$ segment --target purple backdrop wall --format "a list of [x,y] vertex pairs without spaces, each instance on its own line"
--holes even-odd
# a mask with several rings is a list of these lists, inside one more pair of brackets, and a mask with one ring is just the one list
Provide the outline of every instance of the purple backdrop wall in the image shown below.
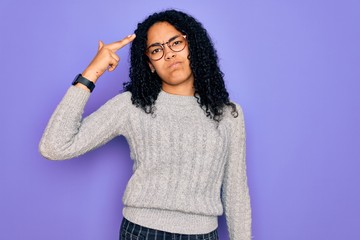
[[[248,173],[253,212],[253,236],[258,240],[349,239],[360,239],[358,228],[360,212],[359,164],[360,108],[360,47],[360,5],[358,0],[326,1],[280,1],[181,1],[84,1],[20,1],[2,0],[0,4],[1,115],[0,188],[0,239],[35,239],[39,240],[88,239],[117,239],[122,209],[121,197],[131,173],[131,162],[126,141],[119,137],[103,147],[74,160],[59,162],[46,161],[38,153],[37,146],[46,122],[75,75],[84,69],[95,54],[99,38],[107,43],[117,40],[133,32],[137,23],[150,13],[171,7],[189,12],[203,22],[213,39],[218,51],[231,98],[243,105],[247,126]],[[105,74],[94,92],[86,109],[86,114],[95,110],[108,99],[118,93],[128,74],[128,47],[119,52],[122,62],[115,72]],[[220,239],[228,239],[224,217],[219,218]]]

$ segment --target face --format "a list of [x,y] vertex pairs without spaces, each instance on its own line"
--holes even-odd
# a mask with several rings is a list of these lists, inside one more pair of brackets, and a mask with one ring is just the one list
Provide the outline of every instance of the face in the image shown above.
[[[193,87],[194,79],[192,71],[190,67],[190,62],[188,58],[189,54],[189,50],[187,42],[184,49],[178,52],[171,50],[165,43],[172,40],[179,35],[182,40],[187,41],[181,37],[184,35],[180,32],[170,24],[166,22],[158,22],[151,27],[148,31],[147,36],[147,46],[163,44],[163,48],[164,54],[162,58],[158,60],[153,60],[149,58],[149,66],[153,72],[154,69],[162,81],[162,86],[163,90],[172,93],[177,93],[181,94],[181,92],[191,94],[193,91]],[[173,44],[177,44],[176,42]]]

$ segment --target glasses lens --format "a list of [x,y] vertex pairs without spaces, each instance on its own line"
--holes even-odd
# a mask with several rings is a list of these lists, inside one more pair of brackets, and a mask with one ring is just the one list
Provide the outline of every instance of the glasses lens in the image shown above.
[[163,49],[161,45],[155,45],[148,48],[148,56],[153,60],[157,60],[161,58],[162,58],[163,54]]
[[181,36],[182,35],[175,37],[175,38],[168,42],[163,44],[155,44],[150,46],[147,50],[147,54],[149,58],[155,61],[160,59],[163,57],[164,53],[164,45],[167,44],[167,45],[171,50],[175,52],[179,52],[183,50],[186,46],[186,41],[185,36]]
[[185,38],[182,36],[178,36],[178,37],[169,42],[168,46],[174,51],[177,52],[181,51],[185,48],[186,44]]

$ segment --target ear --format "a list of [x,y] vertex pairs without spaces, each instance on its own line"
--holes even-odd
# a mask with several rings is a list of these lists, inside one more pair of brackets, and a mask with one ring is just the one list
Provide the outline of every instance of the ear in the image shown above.
[[152,64],[151,62],[148,62],[149,67],[152,73],[156,72],[155,71],[155,68]]

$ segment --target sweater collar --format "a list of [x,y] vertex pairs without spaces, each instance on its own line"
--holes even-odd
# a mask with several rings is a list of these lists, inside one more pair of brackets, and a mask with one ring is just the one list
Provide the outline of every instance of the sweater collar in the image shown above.
[[179,95],[168,93],[162,90],[161,90],[159,94],[156,102],[158,103],[162,103],[174,105],[183,106],[187,105],[188,106],[195,105],[193,106],[198,106],[197,99],[193,96],[189,96]]

